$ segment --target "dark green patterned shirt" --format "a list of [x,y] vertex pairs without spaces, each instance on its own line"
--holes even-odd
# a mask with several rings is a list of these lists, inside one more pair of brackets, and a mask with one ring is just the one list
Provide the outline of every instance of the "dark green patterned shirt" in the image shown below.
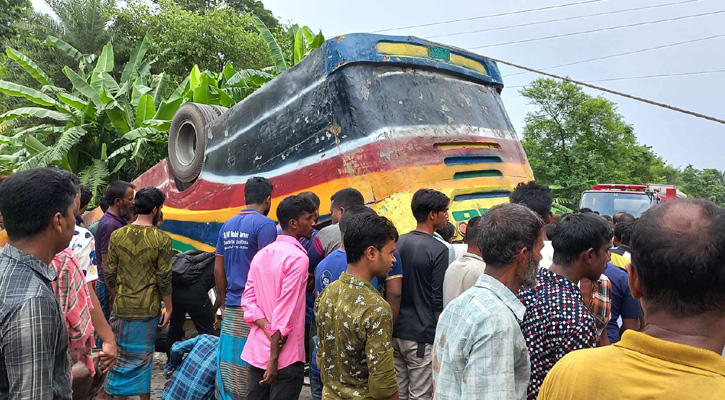
[[318,333],[318,346],[317,361],[323,384],[323,399],[376,399],[387,398],[398,392],[392,345],[392,313],[389,305],[371,283],[343,272],[339,279],[326,287],[316,300],[315,311]]
[[159,315],[161,307],[161,296],[171,294],[172,262],[172,242],[170,237],[155,227],[135,225],[129,225],[115,230],[110,238],[107,264],[105,268],[106,286],[115,292],[115,298],[113,306],[113,312],[117,317],[132,320],[145,320]]

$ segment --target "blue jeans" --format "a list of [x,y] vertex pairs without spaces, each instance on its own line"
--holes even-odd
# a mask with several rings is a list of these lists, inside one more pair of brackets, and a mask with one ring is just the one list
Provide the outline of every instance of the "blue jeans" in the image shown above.
[[312,399],[317,400],[321,400],[322,397],[323,387],[319,371],[316,371],[310,368],[310,385],[311,395]]

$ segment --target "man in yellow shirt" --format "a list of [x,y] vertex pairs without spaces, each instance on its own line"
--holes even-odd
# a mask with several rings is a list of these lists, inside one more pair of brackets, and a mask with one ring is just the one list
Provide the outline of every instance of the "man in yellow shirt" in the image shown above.
[[559,361],[545,379],[538,399],[612,400],[616,399],[701,400],[725,399],[725,359],[721,355],[725,341],[725,210],[706,200],[682,199],[654,207],[645,213],[636,224],[632,237],[632,264],[627,266],[632,296],[641,300],[647,323],[642,332],[626,331],[621,341],[611,346],[572,352]]

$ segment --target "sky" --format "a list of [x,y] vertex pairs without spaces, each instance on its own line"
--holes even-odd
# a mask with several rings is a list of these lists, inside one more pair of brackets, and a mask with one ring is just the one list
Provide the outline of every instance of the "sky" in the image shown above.
[[[687,44],[549,70],[549,72],[588,82],[607,79],[725,70],[725,2],[718,0],[510,0],[503,1],[469,0],[307,0],[263,0],[264,5],[283,22],[297,23],[323,32],[326,38],[354,32],[366,32],[463,19],[471,20],[421,27],[390,30],[384,34],[412,35],[467,49],[475,47],[561,35],[568,36],[515,44],[500,45],[471,50],[477,53],[537,69],[584,60],[719,35],[724,36]],[[633,125],[640,144],[648,145],[669,163],[677,167],[715,168],[725,171],[725,125],[591,89],[584,89],[587,93],[614,101],[627,122]],[[657,78],[591,82],[605,87],[725,120],[725,72]],[[532,73],[507,76],[521,71],[499,64],[504,80],[503,102],[520,138],[523,131],[525,115],[533,109],[518,92],[538,76]],[[676,20],[576,35],[572,33],[668,19],[681,18]],[[569,4],[580,4],[503,16],[471,19],[477,17]],[[508,26],[533,23],[574,17],[582,18],[503,29]],[[41,0],[31,0],[36,9],[48,10]],[[488,31],[441,37],[433,37],[484,29]],[[634,8],[647,8],[633,11],[611,13]]]

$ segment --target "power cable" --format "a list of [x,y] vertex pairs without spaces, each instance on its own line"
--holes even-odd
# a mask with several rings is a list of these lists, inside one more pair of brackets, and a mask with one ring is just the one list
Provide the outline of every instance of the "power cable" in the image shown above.
[[[725,69],[720,70],[700,71],[677,73],[671,73],[651,75],[629,77],[611,78],[588,80],[590,79],[583,79],[582,82],[590,83],[599,82],[621,81],[628,80],[648,79],[655,78],[669,77],[686,76],[707,74],[724,73]],[[519,88],[524,87],[529,85],[517,85],[513,86],[505,86],[508,88]]]
[[545,40],[557,38],[573,36],[612,30],[655,24],[660,23],[687,19],[720,14],[725,13],[725,9],[717,11],[677,17],[637,23],[597,29],[553,35],[544,37],[533,38],[522,40],[498,43],[494,44],[471,47],[468,49],[478,49],[502,46],[507,45],[525,43]]
[[[725,37],[725,34],[721,34],[712,36],[684,41],[636,50],[604,56],[582,60],[541,68],[538,70],[548,70],[591,62],[635,54],[667,48],[681,45],[688,44],[719,38]],[[504,78],[530,73],[527,71],[526,71],[504,75]]]
[[374,31],[371,33],[379,33],[407,29],[425,27],[468,21],[483,19],[520,14],[568,7],[600,2],[604,0],[589,0],[572,3],[568,3],[543,7],[520,10],[496,14],[492,14],[466,18],[436,22],[385,29]]
[[679,5],[701,1],[702,0],[687,0],[663,4],[653,5],[627,9],[589,14],[549,20],[520,24],[504,26],[500,27],[475,30],[453,33],[438,35],[427,37],[431,39],[448,37],[492,31],[496,31],[515,28],[539,25],[551,23],[567,21],[592,17],[644,10],[665,7],[675,5]]
[[720,123],[725,125],[725,120],[700,113],[684,109],[663,103],[647,99],[622,92],[584,82],[538,70],[528,67],[506,61],[489,57],[486,57],[493,61],[513,67],[557,79],[569,82],[586,87],[623,97],[664,108],[670,110],[682,113],[704,119]]

